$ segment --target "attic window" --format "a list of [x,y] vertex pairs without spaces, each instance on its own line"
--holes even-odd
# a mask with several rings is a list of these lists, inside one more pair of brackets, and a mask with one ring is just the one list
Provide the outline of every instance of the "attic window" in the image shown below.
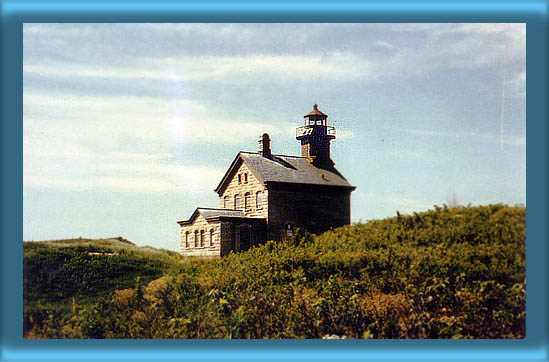
[[248,177],[247,173],[244,173],[244,183],[248,183]]
[[241,184],[242,182],[242,176],[240,173],[238,176],[238,184]]

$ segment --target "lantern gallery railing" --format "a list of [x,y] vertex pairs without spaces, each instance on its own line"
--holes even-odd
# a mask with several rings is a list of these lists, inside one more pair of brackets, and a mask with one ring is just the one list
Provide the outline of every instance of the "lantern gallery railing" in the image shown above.
[[330,136],[336,136],[336,131],[334,126],[317,126],[305,125],[307,126],[302,126],[297,128],[296,131],[296,137],[304,136],[313,134],[313,130],[315,129],[322,128],[326,128],[326,134]]

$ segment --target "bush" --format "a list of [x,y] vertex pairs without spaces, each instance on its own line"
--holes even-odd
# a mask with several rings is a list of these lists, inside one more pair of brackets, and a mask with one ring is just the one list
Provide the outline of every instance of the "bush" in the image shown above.
[[[47,302],[76,294],[77,306],[25,303],[25,328],[28,337],[82,338],[525,338],[525,208],[500,205],[475,207],[437,207],[430,211],[342,227],[316,236],[301,231],[284,243],[269,242],[246,252],[212,260],[194,260],[167,267],[150,254],[140,259],[128,254],[110,263],[80,256],[67,256],[68,251],[29,249],[24,257],[33,277],[25,279],[26,300],[39,296]],[[78,299],[90,289],[82,289],[83,285],[92,286],[105,278],[112,278],[102,296],[85,303]],[[78,287],[61,280],[57,275],[82,282]],[[118,279],[123,276],[141,277],[129,284]],[[44,292],[43,285],[56,286],[58,291]],[[97,271],[108,267],[108,274]]]

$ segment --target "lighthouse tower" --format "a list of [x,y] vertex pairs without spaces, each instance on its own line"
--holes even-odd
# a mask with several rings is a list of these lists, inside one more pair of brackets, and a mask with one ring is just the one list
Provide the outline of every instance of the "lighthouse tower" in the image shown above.
[[296,128],[296,139],[301,142],[302,152],[302,156],[308,158],[314,166],[324,169],[332,169],[334,164],[330,156],[330,141],[335,139],[335,127],[326,125],[328,116],[319,110],[317,104],[315,104],[312,111],[308,114],[304,116],[306,125]]

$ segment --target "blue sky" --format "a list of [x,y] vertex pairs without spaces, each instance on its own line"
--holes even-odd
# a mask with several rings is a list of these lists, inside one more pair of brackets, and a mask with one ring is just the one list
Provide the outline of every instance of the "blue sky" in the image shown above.
[[257,138],[266,131],[271,135],[273,152],[281,154],[301,154],[295,131],[316,102],[337,130],[337,139],[332,142],[332,155],[337,167],[357,189],[352,195],[352,220],[356,222],[425,210],[454,200],[461,204],[526,204],[526,65],[526,24],[24,24],[24,240],[40,240],[76,237],[105,237],[121,235],[139,244],[178,250],[179,220],[187,219],[197,206],[218,207],[218,198],[213,190],[239,150],[257,151]]

